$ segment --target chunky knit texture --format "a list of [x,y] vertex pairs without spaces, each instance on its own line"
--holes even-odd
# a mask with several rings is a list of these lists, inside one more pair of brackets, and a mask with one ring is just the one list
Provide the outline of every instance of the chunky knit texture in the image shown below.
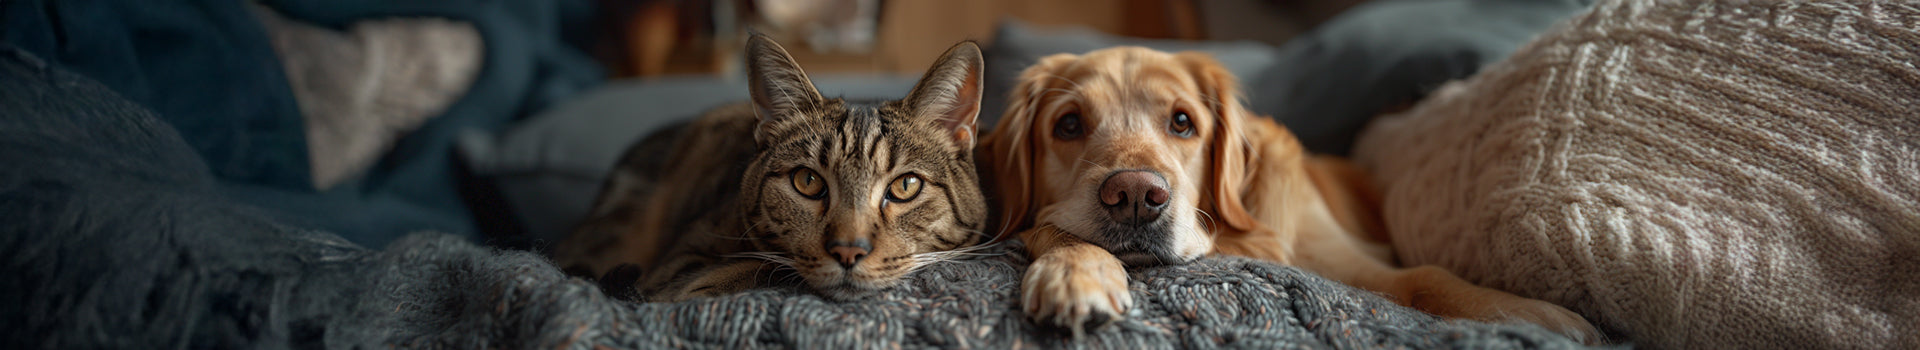
[[1607,1],[1551,31],[1471,79],[1448,84],[1411,111],[1375,123],[1360,139],[1357,156],[1386,193],[1384,214],[1403,262],[1444,266],[1477,283],[1565,305],[1625,339],[1651,348],[1920,348],[1920,130],[1920,5],[1873,1],[1770,3]]

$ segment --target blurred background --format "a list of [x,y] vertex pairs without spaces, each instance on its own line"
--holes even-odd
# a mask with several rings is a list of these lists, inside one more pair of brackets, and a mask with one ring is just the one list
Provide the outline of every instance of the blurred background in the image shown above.
[[786,43],[802,65],[816,72],[881,72],[916,73],[947,47],[961,40],[977,40],[990,45],[996,26],[1010,19],[1042,28],[1082,28],[1113,35],[1142,38],[1201,40],[1255,40],[1276,46],[1362,0],[1076,0],[1042,1],[1000,0],[954,1],[808,0],[658,1],[604,0],[600,2],[615,35],[601,55],[618,76],[650,76],[733,72],[739,61],[733,56],[743,44],[740,33],[752,27]]

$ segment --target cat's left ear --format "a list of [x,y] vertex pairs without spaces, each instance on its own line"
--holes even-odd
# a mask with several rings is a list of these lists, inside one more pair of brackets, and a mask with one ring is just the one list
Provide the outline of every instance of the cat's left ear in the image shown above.
[[980,48],[970,40],[955,45],[940,56],[908,95],[904,102],[916,116],[937,118],[937,124],[952,134],[954,144],[964,150],[972,150],[975,141],[976,123],[983,91],[983,80],[984,64]]

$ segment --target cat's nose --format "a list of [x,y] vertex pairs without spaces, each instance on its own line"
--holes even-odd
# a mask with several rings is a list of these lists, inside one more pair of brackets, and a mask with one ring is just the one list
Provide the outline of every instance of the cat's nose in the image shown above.
[[851,268],[871,252],[872,246],[870,240],[863,238],[849,240],[830,240],[827,244],[827,250],[843,268]]
[[1149,171],[1127,170],[1113,173],[1102,184],[1098,198],[1106,208],[1111,220],[1128,225],[1138,226],[1158,220],[1170,199],[1169,185],[1164,177]]

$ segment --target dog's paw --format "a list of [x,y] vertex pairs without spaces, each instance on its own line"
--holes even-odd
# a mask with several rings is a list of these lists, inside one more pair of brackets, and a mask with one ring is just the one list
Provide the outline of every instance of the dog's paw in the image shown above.
[[1071,330],[1077,339],[1089,326],[1097,327],[1119,319],[1133,305],[1124,268],[1120,262],[1110,256],[1099,259],[1084,256],[1048,255],[1036,260],[1025,274],[1022,289],[1022,307],[1030,318],[1042,326],[1062,327]]
[[1494,316],[1501,321],[1531,323],[1561,334],[1580,342],[1591,345],[1602,344],[1606,342],[1604,334],[1578,314],[1558,305],[1539,300],[1509,295],[1511,299],[1505,300],[1498,306]]

